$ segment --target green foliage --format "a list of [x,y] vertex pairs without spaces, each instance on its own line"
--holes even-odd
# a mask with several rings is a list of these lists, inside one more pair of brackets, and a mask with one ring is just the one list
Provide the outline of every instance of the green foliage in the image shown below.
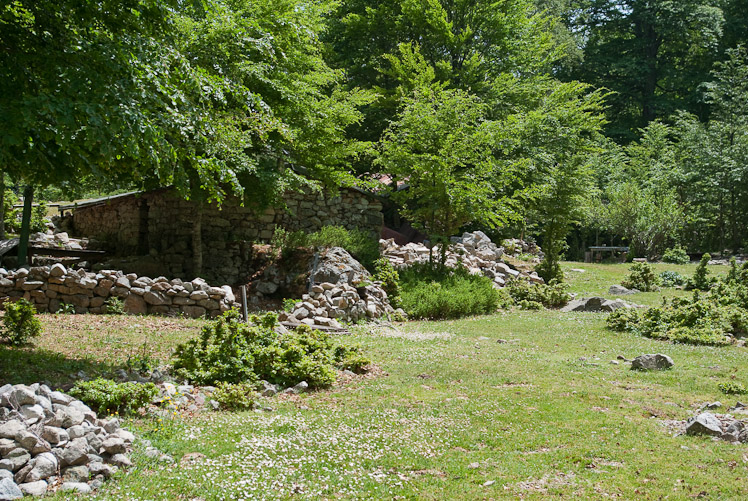
[[659,279],[661,286],[666,288],[686,285],[687,281],[687,278],[682,276],[679,272],[673,271],[667,270],[669,271],[664,271],[659,274]]
[[660,283],[659,278],[655,273],[652,267],[647,263],[634,263],[630,269],[630,273],[622,280],[621,284],[628,289],[637,289],[642,292],[658,291]]
[[718,383],[719,390],[726,394],[731,395],[737,394],[738,395],[748,394],[748,390],[743,384],[733,381],[727,381]]
[[128,355],[125,366],[129,371],[146,372],[155,368],[158,364],[158,360],[152,356],[148,349],[148,343],[144,342],[137,351]]
[[284,298],[283,301],[283,311],[290,313],[294,309],[295,305],[299,302],[299,299],[288,298]]
[[259,398],[259,394],[254,390],[254,385],[247,383],[239,383],[217,382],[215,391],[211,396],[212,399],[216,400],[223,409],[240,411],[253,409],[257,405],[256,403]]
[[340,226],[326,226],[315,232],[309,233],[302,231],[290,232],[280,227],[276,227],[271,243],[273,247],[279,250],[284,257],[289,258],[297,248],[312,247],[326,248],[341,247],[347,251],[370,271],[374,268],[374,263],[380,257],[378,240],[367,232],[357,228],[350,230]]
[[401,301],[400,279],[398,271],[394,268],[389,259],[383,257],[376,260],[374,264],[374,280],[382,282],[382,288],[387,294],[388,299],[391,305],[395,308],[399,308]]
[[734,283],[718,282],[706,293],[695,291],[692,298],[675,298],[659,307],[654,307],[645,311],[619,310],[610,314],[607,321],[612,330],[635,332],[648,337],[692,344],[719,345],[731,344],[735,337],[748,334],[748,287],[742,283]]
[[125,313],[124,308],[124,301],[119,298],[114,296],[110,296],[104,303],[104,313],[112,315],[121,315]]
[[526,280],[513,280],[505,289],[511,297],[514,302],[522,309],[560,308],[566,305],[572,297],[568,292],[568,285],[557,281],[552,281],[548,284],[533,284]]
[[717,278],[709,276],[708,263],[711,259],[711,255],[709,253],[705,253],[702,257],[699,264],[696,269],[693,276],[689,280],[687,284],[687,289],[692,290],[707,291],[716,283]]
[[448,269],[436,269],[426,264],[408,267],[400,273],[402,306],[410,318],[435,319],[451,319],[467,316],[493,313],[499,307],[500,295],[488,277],[472,275],[464,268]]
[[41,333],[42,329],[41,323],[36,316],[36,311],[32,303],[24,299],[21,299],[15,302],[6,302],[4,306],[5,308],[5,313],[3,317],[3,327],[2,336],[12,345],[17,346],[25,344]]
[[366,372],[366,367],[370,365],[371,361],[363,355],[361,347],[357,345],[353,346],[340,345],[335,348],[334,353],[335,362],[337,367],[343,370],[347,370],[359,374]]
[[662,261],[666,263],[683,265],[689,263],[690,259],[685,249],[679,246],[675,246],[675,247],[668,249],[664,252],[662,257]]
[[154,383],[138,383],[132,382],[118,383],[112,380],[101,378],[89,381],[79,381],[67,392],[72,396],[82,401],[99,414],[114,414],[133,415],[139,409],[148,405],[160,392]]
[[75,305],[68,303],[61,302],[59,306],[57,311],[55,313],[59,314],[68,315],[72,315],[76,313]]
[[335,345],[329,335],[303,326],[286,333],[279,333],[274,330],[277,323],[277,315],[270,313],[252,319],[253,326],[243,323],[238,312],[232,309],[203,328],[199,337],[179,346],[175,353],[174,368],[177,375],[199,384],[215,384],[219,382],[254,384],[261,379],[288,387],[305,380],[312,388],[328,387],[335,381]]

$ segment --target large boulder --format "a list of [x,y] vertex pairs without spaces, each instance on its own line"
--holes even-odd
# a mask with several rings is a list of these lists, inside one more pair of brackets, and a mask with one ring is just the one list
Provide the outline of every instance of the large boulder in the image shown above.
[[686,429],[686,433],[689,435],[701,435],[722,436],[722,429],[721,424],[718,418],[709,412],[704,412],[692,418],[687,422]]
[[644,354],[646,355],[641,355],[635,358],[632,362],[631,368],[637,370],[660,370],[672,368],[674,364],[674,362],[669,356],[661,354]]
[[352,285],[361,282],[373,280],[370,273],[344,249],[339,247],[335,247],[325,250],[320,256],[315,270],[314,269],[311,277],[314,283],[320,283],[347,284]]

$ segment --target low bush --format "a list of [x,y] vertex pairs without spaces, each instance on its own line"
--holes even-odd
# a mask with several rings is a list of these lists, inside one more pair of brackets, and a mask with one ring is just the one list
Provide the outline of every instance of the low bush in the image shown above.
[[367,366],[371,363],[369,359],[363,355],[361,347],[357,345],[349,346],[342,345],[335,348],[334,355],[337,367],[343,370],[348,370],[357,374],[365,373]]
[[[231,310],[203,328],[199,337],[177,347],[173,366],[177,375],[199,384],[216,384],[220,382],[254,384],[261,379],[287,387],[306,381],[312,389],[330,386],[336,379],[335,368],[345,361],[338,354],[338,348],[328,334],[303,326],[285,333],[276,332],[277,316],[272,313],[252,318],[252,325],[244,324],[236,310]],[[350,348],[351,353],[357,349]]]
[[610,314],[607,320],[608,327],[614,330],[634,332],[647,337],[670,340],[676,342],[704,345],[729,345],[735,337],[748,333],[748,290],[745,286],[720,283],[707,294],[695,292],[692,298],[674,298],[661,306],[642,311],[620,309]]
[[666,263],[682,265],[690,263],[690,259],[686,251],[686,250],[679,246],[674,247],[663,252],[662,261]]
[[260,396],[255,390],[253,385],[248,383],[236,383],[218,382],[215,391],[210,397],[217,401],[221,408],[228,410],[249,410],[254,408]]
[[324,248],[341,247],[347,251],[370,271],[374,270],[375,262],[380,256],[378,240],[365,231],[358,229],[349,230],[340,226],[326,226],[315,233],[306,233],[302,231],[290,232],[282,228],[276,228],[275,232],[271,241],[271,245],[280,251],[284,257],[289,257],[296,249],[304,247],[320,247]]
[[532,284],[526,280],[513,280],[505,289],[508,293],[516,305],[523,309],[559,308],[564,306],[570,301],[571,296],[568,292],[568,285],[564,283],[553,280],[548,284]]
[[708,291],[717,281],[716,277],[709,276],[708,263],[711,259],[710,254],[706,253],[702,257],[693,276],[688,281],[686,288],[690,290]]
[[748,390],[743,384],[733,381],[724,382],[718,383],[718,388],[724,393],[730,395],[736,394],[739,395],[747,394]]
[[688,279],[677,272],[667,270],[669,271],[664,271],[659,274],[659,279],[661,286],[667,288],[686,285]]
[[112,315],[122,315],[125,313],[124,308],[124,301],[119,298],[114,296],[110,296],[104,303],[104,313]]
[[654,272],[651,266],[647,263],[634,263],[629,270],[631,272],[622,280],[621,285],[629,289],[636,289],[642,292],[658,291],[659,281],[659,277]]
[[142,383],[129,382],[119,383],[110,379],[98,378],[90,381],[78,381],[68,393],[72,396],[82,401],[98,413],[131,415],[141,408],[147,406],[160,392],[154,383]]
[[502,297],[494,287],[492,280],[485,276],[471,275],[464,267],[439,269],[425,263],[412,266],[400,272],[401,284],[401,305],[409,317],[420,319],[452,319],[474,315],[487,314],[497,311]]
[[15,346],[23,345],[41,333],[42,329],[41,323],[36,316],[36,311],[33,305],[25,299],[21,299],[16,302],[5,302],[5,313],[3,317],[4,328],[2,334],[3,337],[7,339],[8,343]]
[[375,270],[374,279],[382,282],[382,288],[387,294],[388,299],[391,305],[395,308],[399,308],[401,300],[400,283],[400,279],[398,271],[395,269],[387,258],[381,257],[375,261],[374,266]]

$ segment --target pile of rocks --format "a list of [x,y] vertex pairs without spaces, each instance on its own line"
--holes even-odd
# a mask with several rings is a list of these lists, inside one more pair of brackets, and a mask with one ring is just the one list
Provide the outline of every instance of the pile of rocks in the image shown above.
[[[691,418],[684,423],[685,429],[685,434],[692,435],[706,435],[730,442],[741,443],[748,443],[748,428],[745,421],[736,418],[731,414],[714,414],[710,412],[700,412],[699,414]],[[735,407],[729,409],[727,412],[746,415],[748,414],[748,407],[738,401]],[[717,402],[706,407],[710,409],[715,409],[721,407],[721,403]]]
[[306,294],[302,297],[302,301],[296,304],[290,313],[280,313],[279,318],[283,322],[300,323],[337,328],[342,328],[341,321],[350,322],[357,322],[361,320],[373,320],[393,314],[395,311],[388,301],[386,293],[378,283],[357,287],[344,283],[340,284],[336,283],[325,282],[313,286],[310,294]]
[[544,258],[544,254],[541,248],[536,243],[527,241],[520,239],[506,239],[502,241],[502,246],[504,249],[505,254],[517,258],[523,255],[530,255],[534,256],[534,261],[539,262]]
[[620,299],[611,300],[600,297],[590,297],[586,298],[574,299],[561,309],[562,312],[612,312],[622,308],[645,308],[645,306],[626,302]]
[[29,386],[23,385],[6,385],[0,388],[0,499],[16,499],[25,495],[43,495],[49,490],[69,490],[86,493],[97,487],[120,468],[130,466],[131,462],[127,455],[135,438],[133,434],[122,428],[116,418],[102,420],[85,404],[63,393],[52,391],[45,385],[34,384]]
[[68,269],[60,263],[54,265],[19,269],[14,271],[0,270],[0,298],[5,297],[13,301],[23,297],[33,303],[40,312],[57,312],[63,304],[72,305],[76,313],[104,313],[106,300],[111,297],[122,299],[126,313],[141,314],[184,315],[195,318],[207,315],[216,316],[236,305],[235,296],[230,286],[213,287],[200,278],[187,282],[177,279],[169,280],[164,277],[153,279],[111,270],[104,270],[97,273]]
[[[461,263],[473,274],[481,274],[487,276],[493,280],[497,287],[502,287],[513,279],[524,278],[536,283],[543,283],[543,279],[534,272],[519,270],[502,260],[504,249],[495,245],[483,232],[477,231],[472,233],[464,233],[462,237],[452,237],[452,244],[447,252],[446,265],[450,267],[454,267]],[[429,261],[430,251],[424,244],[410,243],[403,246],[396,245],[394,239],[380,240],[380,249],[383,256],[388,258],[395,268],[400,269],[418,263],[424,263]]]

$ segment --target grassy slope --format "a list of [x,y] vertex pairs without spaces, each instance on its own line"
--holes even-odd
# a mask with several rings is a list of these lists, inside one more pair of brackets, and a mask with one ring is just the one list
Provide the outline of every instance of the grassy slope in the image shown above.
[[[174,421],[150,438],[178,460],[188,453],[205,454],[205,459],[183,460],[182,468],[158,467],[139,459],[137,469],[106,486],[100,496],[115,499],[156,499],[291,498],[359,498],[476,499],[561,496],[593,499],[610,496],[645,499],[694,497],[703,492],[714,498],[742,498],[748,495],[746,447],[698,437],[673,437],[663,420],[689,418],[703,402],[717,400],[733,405],[735,398],[719,394],[717,382],[733,378],[748,383],[748,359],[744,348],[719,348],[678,345],[607,331],[601,314],[566,314],[547,312],[514,312],[450,322],[416,322],[377,332],[363,330],[355,337],[386,374],[349,381],[331,390],[287,399],[266,399],[273,412],[215,413]],[[571,278],[572,290],[586,295],[602,295],[625,274],[625,266],[567,264],[588,270]],[[671,355],[677,366],[668,372],[641,373],[610,363],[618,354],[629,358],[654,351]],[[162,353],[182,335],[153,336]],[[659,303],[661,294],[634,295],[629,299],[648,304]],[[135,423],[147,434],[154,423]],[[74,335],[70,329],[56,332],[59,338]],[[90,330],[90,339],[111,334]],[[185,322],[185,330],[196,326]]]

